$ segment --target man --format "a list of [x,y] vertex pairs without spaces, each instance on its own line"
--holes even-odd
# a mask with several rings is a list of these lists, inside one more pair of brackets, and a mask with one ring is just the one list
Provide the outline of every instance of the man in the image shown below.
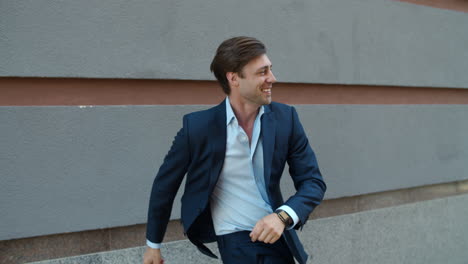
[[[170,216],[174,198],[183,178],[187,172],[185,190],[182,199],[182,224],[189,239],[203,253],[212,257],[216,257],[203,243],[216,241],[224,264],[279,263],[289,264],[294,263],[293,256],[301,264],[307,262],[307,256],[294,230],[303,227],[312,211],[322,200],[326,187],[318,168],[316,159],[294,108],[286,105],[271,102],[272,86],[276,81],[264,44],[251,37],[236,37],[224,41],[218,48],[210,67],[228,97],[222,103],[208,110],[192,113],[183,117],[183,127],[178,133],[154,181],[149,206],[147,232],[147,250],[144,256],[144,264],[158,264],[162,262],[160,247]],[[286,161],[297,192],[285,202],[280,193],[280,180]]]

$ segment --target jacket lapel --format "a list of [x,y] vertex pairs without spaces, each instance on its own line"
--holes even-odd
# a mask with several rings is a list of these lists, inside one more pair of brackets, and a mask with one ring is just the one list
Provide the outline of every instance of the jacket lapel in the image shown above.
[[217,181],[224,163],[226,148],[227,133],[226,126],[226,103],[224,99],[223,102],[215,108],[214,119],[214,125],[211,131],[211,140],[212,162],[212,166],[210,178],[210,185],[213,189]]
[[271,110],[271,106],[266,104],[264,113],[262,117],[261,128],[263,149],[264,167],[264,174],[266,189],[268,196],[271,200],[271,197],[269,189],[271,170],[272,161],[275,144],[276,126],[276,120],[274,114]]

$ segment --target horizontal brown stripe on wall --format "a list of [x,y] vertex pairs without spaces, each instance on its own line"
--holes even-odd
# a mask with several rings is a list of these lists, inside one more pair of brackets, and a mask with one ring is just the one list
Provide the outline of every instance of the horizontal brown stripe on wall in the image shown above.
[[464,12],[468,12],[468,1],[464,0],[399,0],[399,1],[411,3],[421,5],[434,7],[436,8],[447,9]]
[[[53,78],[0,78],[0,106],[58,105],[166,105],[189,104],[215,104],[221,101],[225,96],[216,81],[155,80],[107,79]],[[322,84],[276,83],[273,88],[273,97],[274,101],[292,104],[468,104],[468,89],[417,87],[406,87],[384,86]]]

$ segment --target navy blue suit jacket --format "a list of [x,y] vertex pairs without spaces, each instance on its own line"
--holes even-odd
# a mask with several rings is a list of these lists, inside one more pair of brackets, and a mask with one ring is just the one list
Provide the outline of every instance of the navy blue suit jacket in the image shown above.
[[[182,199],[182,211],[181,218],[185,233],[191,242],[195,244],[202,253],[215,257],[203,243],[216,241],[209,205],[210,197],[222,169],[226,150],[226,109],[224,100],[221,104],[207,110],[187,114],[183,118],[183,126],[177,134],[170,149],[159,170],[153,184],[148,212],[147,239],[155,243],[160,243],[163,239],[170,216],[174,198],[183,179],[184,175],[187,175],[184,193]],[[266,106],[262,118],[261,131],[264,153],[264,173],[266,188],[273,210],[284,204],[292,208],[298,216],[300,221],[294,229],[301,228],[307,221],[310,214],[323,198],[326,187],[318,167],[315,155],[311,148],[296,111],[293,107],[273,102]],[[295,230],[285,230],[284,237],[292,253],[301,264],[306,262],[307,256],[298,238]],[[281,194],[280,185],[280,179],[287,161],[289,166],[289,172],[293,180],[297,192],[285,202]]]

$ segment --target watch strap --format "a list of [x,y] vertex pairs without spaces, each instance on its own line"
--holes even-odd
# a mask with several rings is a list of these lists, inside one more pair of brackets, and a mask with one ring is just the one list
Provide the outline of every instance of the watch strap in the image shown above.
[[280,210],[276,210],[275,212],[280,219],[285,225],[287,227],[291,226],[293,222],[293,220],[286,211],[279,209]]

